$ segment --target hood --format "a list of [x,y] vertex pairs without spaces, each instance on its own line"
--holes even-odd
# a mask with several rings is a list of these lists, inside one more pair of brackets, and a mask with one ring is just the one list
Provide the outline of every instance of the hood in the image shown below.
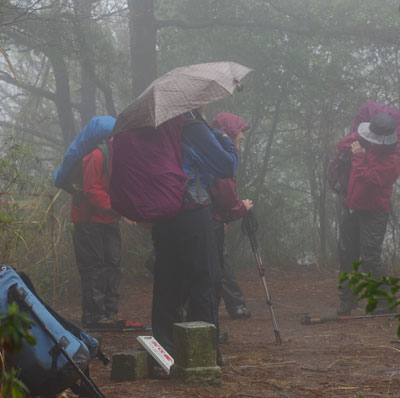
[[229,113],[223,112],[225,113],[220,113],[215,116],[211,122],[211,126],[220,130],[227,134],[233,141],[237,135],[241,132],[248,130],[250,128],[249,124],[240,117],[236,115]]

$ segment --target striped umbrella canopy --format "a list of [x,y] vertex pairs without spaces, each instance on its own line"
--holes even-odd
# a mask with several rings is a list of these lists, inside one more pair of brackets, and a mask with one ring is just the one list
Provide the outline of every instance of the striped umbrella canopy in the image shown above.
[[235,62],[213,62],[176,68],[152,82],[148,88],[133,102],[119,114],[114,130],[114,134],[136,128],[149,126],[156,127],[166,121],[186,112],[208,104],[233,93],[235,88],[241,89],[241,79],[252,70]]

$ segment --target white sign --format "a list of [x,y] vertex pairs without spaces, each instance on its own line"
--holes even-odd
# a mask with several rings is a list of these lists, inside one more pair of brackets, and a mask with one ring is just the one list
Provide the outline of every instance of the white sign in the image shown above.
[[146,350],[157,362],[169,375],[170,372],[170,367],[174,364],[174,360],[167,352],[157,341],[153,336],[138,336],[137,339],[138,341]]

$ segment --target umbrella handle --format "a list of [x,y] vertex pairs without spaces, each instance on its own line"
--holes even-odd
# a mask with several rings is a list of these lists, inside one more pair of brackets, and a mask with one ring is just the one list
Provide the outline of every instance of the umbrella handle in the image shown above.
[[236,85],[237,91],[239,92],[243,91],[243,87],[244,88],[242,83],[238,80],[240,79],[234,78],[233,81]]

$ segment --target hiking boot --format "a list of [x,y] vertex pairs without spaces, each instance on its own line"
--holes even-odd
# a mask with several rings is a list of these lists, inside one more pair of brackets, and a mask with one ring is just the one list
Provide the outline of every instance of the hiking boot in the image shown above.
[[231,311],[229,311],[229,313],[232,319],[246,319],[251,317],[251,313],[250,312],[245,305],[241,305],[237,307],[236,307]]
[[106,322],[120,324],[122,325],[125,324],[125,320],[119,317],[118,314],[113,314],[111,315],[106,315],[106,318],[104,318],[108,321]]
[[341,300],[339,309],[336,312],[338,316],[340,316],[351,315],[351,311],[355,308],[356,308],[357,304],[355,302],[349,301],[342,301]]
[[94,321],[96,320],[86,321],[88,320],[82,320],[82,327],[88,329],[98,327],[98,324],[102,322],[107,319],[104,317],[98,320]]
[[97,321],[88,322],[84,322],[83,325],[84,328],[89,329],[109,328],[111,329],[119,326],[119,323],[110,318],[104,317]]
[[228,332],[220,332],[219,335],[219,344],[226,344],[228,341]]

